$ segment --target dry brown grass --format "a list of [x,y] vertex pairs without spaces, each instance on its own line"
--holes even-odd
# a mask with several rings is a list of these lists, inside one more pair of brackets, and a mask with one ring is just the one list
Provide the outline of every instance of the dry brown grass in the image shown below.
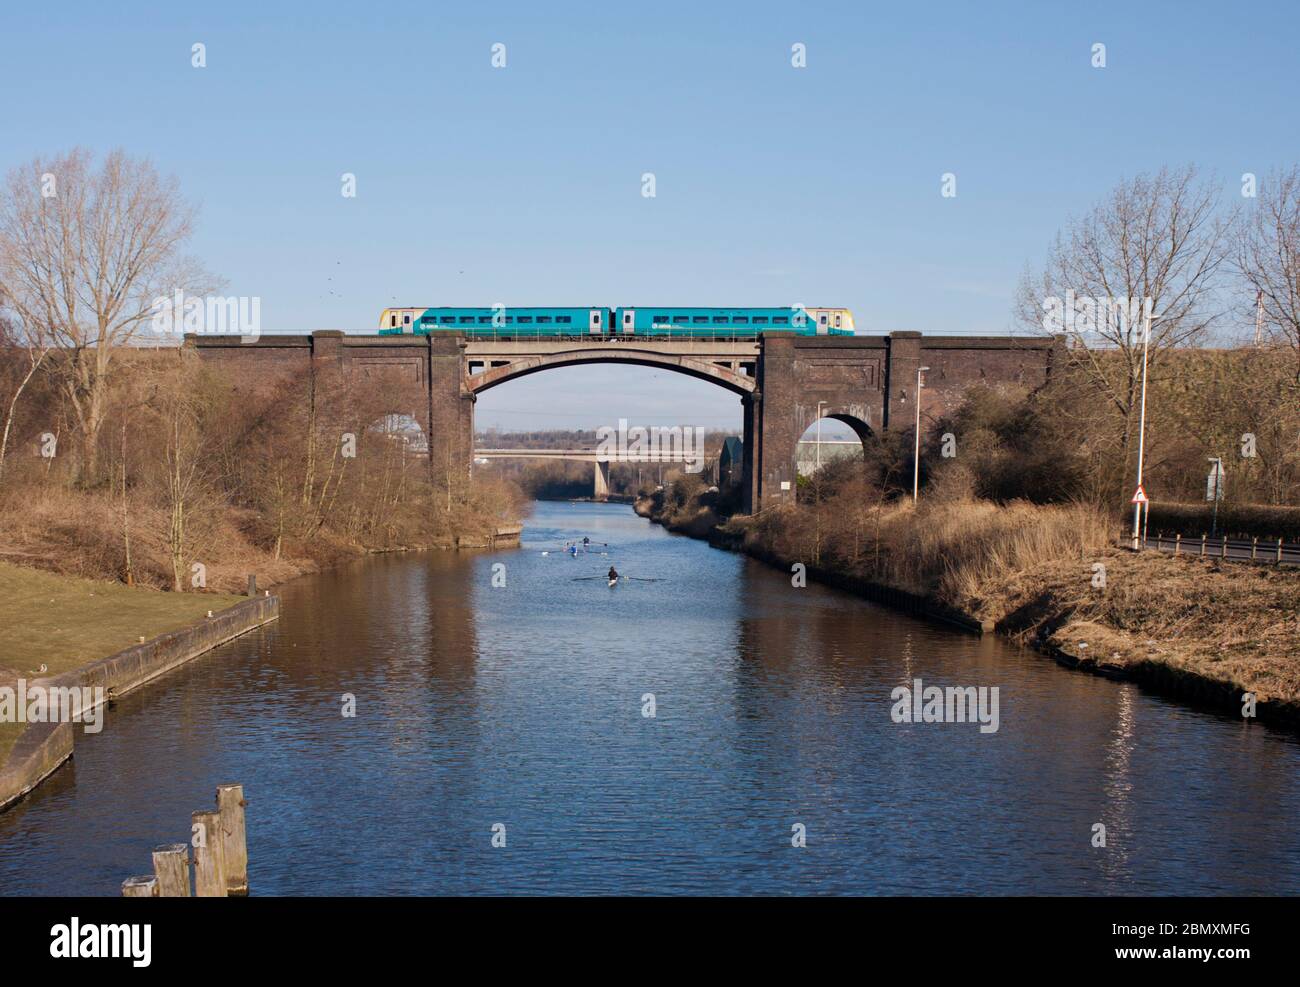
[[[0,501],[0,560],[88,579],[122,579],[124,575],[123,527],[120,500],[103,492],[73,490],[53,484],[23,488],[21,498],[11,495]],[[228,511],[209,519],[209,529],[201,543],[194,546],[194,559],[204,564],[208,591],[236,593],[244,589],[248,573],[256,573],[260,585],[270,586],[317,567],[313,558],[275,559],[246,538],[239,513]],[[130,532],[134,579],[137,585],[162,589],[171,587],[171,573],[166,541],[167,512],[147,504],[133,503],[130,508]]]
[[[831,504],[818,523],[814,505],[788,506],[728,525],[750,547],[782,560],[812,562],[820,542],[820,567],[922,594],[1010,632],[1046,641],[1073,655],[1124,669],[1156,664],[1294,705],[1300,703],[1300,570],[1217,560],[1131,552],[1112,545],[1113,524],[1102,514],[1086,506],[1005,505],[961,500],[926,504],[914,512],[909,502],[882,509]],[[1094,586],[1095,562],[1105,566],[1105,587]]]
[[[1145,663],[1161,664],[1295,705],[1300,699],[1300,570],[1244,563],[1133,552],[1110,547],[1083,565],[1047,562],[1022,574],[1019,579],[993,577],[986,586],[982,613],[1022,632],[1039,634],[1067,652],[1126,669]],[[1106,587],[1092,585],[1092,560],[1106,566]]]

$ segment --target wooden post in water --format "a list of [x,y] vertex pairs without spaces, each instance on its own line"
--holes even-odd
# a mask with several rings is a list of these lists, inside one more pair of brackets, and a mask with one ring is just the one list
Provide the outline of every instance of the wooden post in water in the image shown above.
[[157,880],[157,897],[189,897],[191,893],[189,863],[188,844],[166,844],[155,847],[152,854],[155,876]]
[[245,824],[245,807],[247,803],[243,796],[242,784],[220,784],[217,789],[217,802],[220,818],[227,893],[232,896],[246,896],[248,892],[247,859],[247,850]]
[[194,828],[195,897],[220,897],[227,896],[224,860],[224,842],[221,831],[220,813],[214,810],[192,812],[192,820]]
[[121,884],[121,893],[123,897],[157,897],[157,879],[152,875],[143,875],[128,878]]

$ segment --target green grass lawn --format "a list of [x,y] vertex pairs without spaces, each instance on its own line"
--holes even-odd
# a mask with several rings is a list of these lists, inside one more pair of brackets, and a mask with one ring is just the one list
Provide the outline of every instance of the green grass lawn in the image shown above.
[[48,675],[64,672],[113,654],[135,643],[190,624],[206,616],[207,610],[218,612],[245,598],[222,594],[164,592],[54,574],[0,562],[0,666],[28,678],[45,663]]
[[[243,597],[221,594],[166,593],[148,589],[129,588],[119,583],[81,579],[0,562],[0,684],[6,681],[6,671],[23,678],[35,678],[42,664],[47,666],[46,676],[67,671],[109,656],[131,645],[187,625],[239,602]],[[26,724],[0,723],[0,766]]]

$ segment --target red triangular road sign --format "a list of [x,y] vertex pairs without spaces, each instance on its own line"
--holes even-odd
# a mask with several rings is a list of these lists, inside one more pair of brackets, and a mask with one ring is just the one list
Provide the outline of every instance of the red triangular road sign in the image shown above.
[[1139,484],[1131,500],[1131,503],[1136,504],[1148,503],[1149,499],[1146,494],[1143,485]]

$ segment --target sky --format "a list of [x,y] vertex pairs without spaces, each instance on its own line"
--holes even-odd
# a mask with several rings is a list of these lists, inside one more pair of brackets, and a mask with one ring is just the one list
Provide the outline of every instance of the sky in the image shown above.
[[[1237,196],[1244,171],[1261,175],[1300,160],[1294,80],[1300,6],[1292,2],[961,3],[383,3],[7,3],[0,18],[0,170],[77,146],[150,157],[201,209],[191,252],[236,295],[260,297],[264,331],[374,330],[385,305],[810,305],[851,307],[859,332],[1007,333],[1013,294],[1024,269],[1042,264],[1052,236],[1126,176],[1192,161]],[[483,394],[475,410],[479,428],[592,428],[617,422],[739,427],[739,399],[717,387],[662,370],[587,365],[534,375]],[[956,176],[956,196],[940,195],[943,174]],[[342,196],[343,174],[355,175],[356,197]],[[205,45],[206,67],[192,66],[194,44]],[[655,175],[655,197],[642,196],[644,173]],[[1094,44],[1105,44],[1105,68],[1093,67]],[[792,66],[793,45],[804,45],[806,67]],[[495,44],[505,45],[505,67],[492,66]]]

